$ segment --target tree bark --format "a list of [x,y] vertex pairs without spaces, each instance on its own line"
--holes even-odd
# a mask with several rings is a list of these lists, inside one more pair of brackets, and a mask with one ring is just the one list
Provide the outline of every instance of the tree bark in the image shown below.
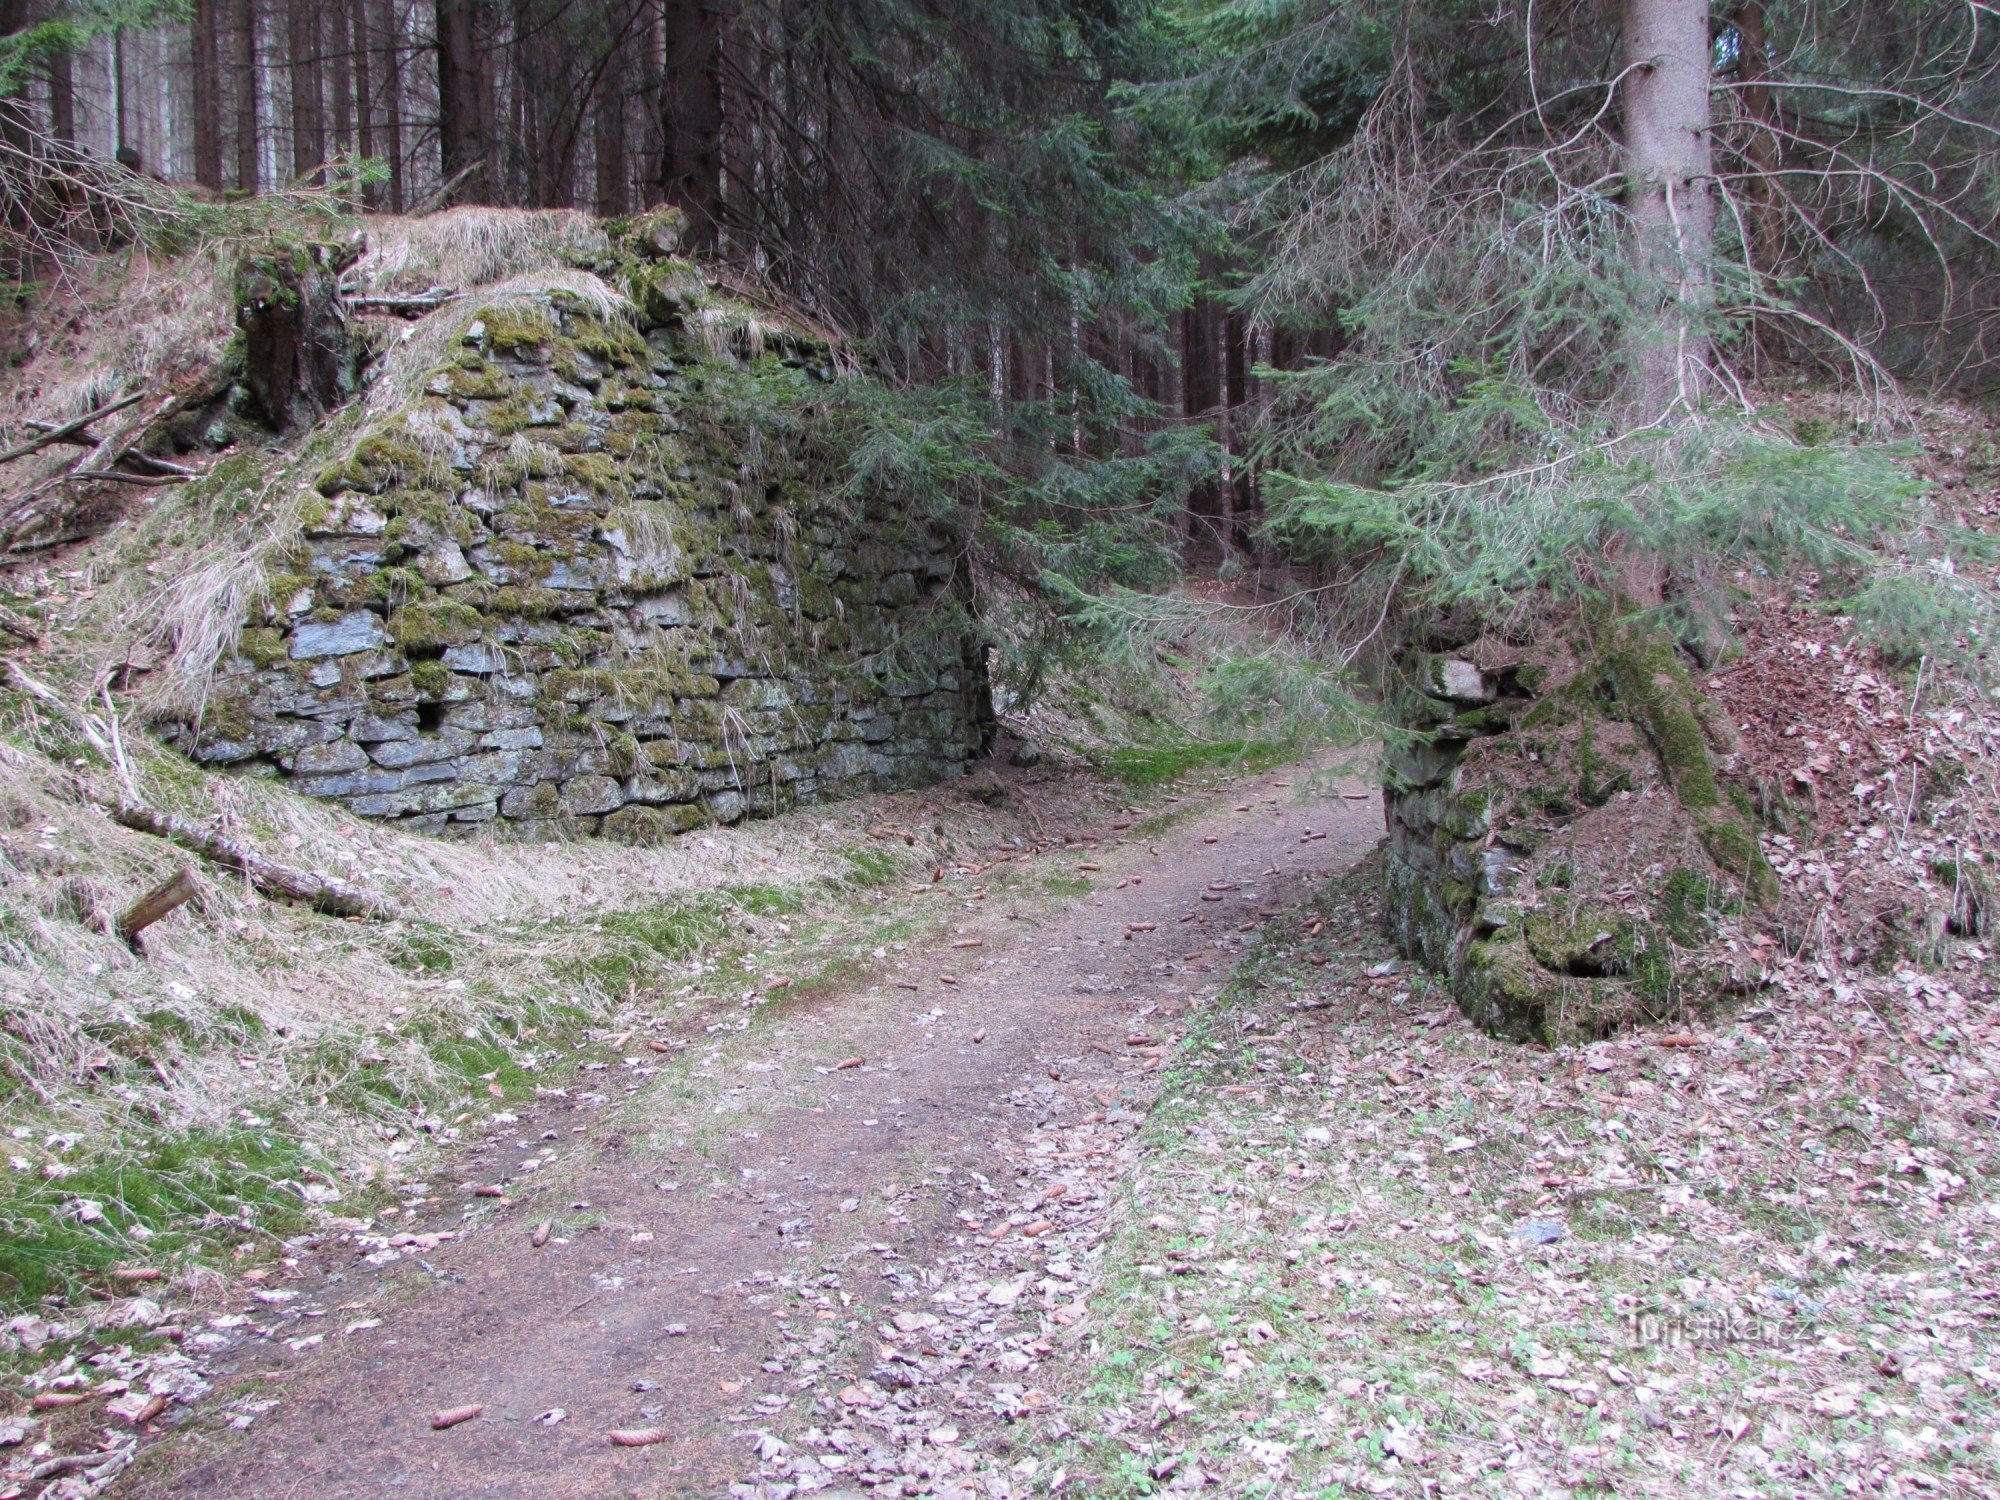
[[[358,153],[363,159],[376,156],[374,124],[374,99],[368,17],[368,0],[349,0],[350,50],[354,72],[355,140]],[[365,207],[379,207],[380,191],[379,184],[372,184],[362,189],[362,202]]]
[[76,140],[75,93],[73,62],[70,53],[64,51],[56,54],[49,61],[47,75],[50,103],[52,134],[60,141],[73,145]]
[[596,212],[601,216],[615,216],[626,212],[627,159],[624,42],[615,37],[595,84],[592,108]]
[[665,200],[683,209],[688,221],[687,243],[695,250],[712,252],[719,242],[722,207],[722,148],[721,27],[711,0],[664,0],[667,59],[662,83],[663,185]]
[[234,25],[236,84],[236,186],[245,193],[256,193],[260,185],[259,155],[260,143],[259,79],[256,0],[234,0]]
[[195,0],[190,18],[190,54],[192,79],[193,145],[195,177],[198,184],[219,193],[223,184],[219,51],[220,7],[223,0]]
[[403,100],[401,47],[402,27],[398,0],[382,0],[381,29],[384,68],[383,109],[386,152],[389,170],[389,206],[392,213],[403,213],[405,206],[404,163],[402,129]]
[[330,35],[326,58],[333,119],[331,150],[336,155],[352,152],[354,146],[352,69],[348,41],[350,27],[349,0],[331,0],[326,9],[327,31]]
[[486,151],[481,124],[481,104],[472,0],[435,0],[437,66],[439,85],[439,129],[441,173],[445,184],[463,178],[450,194],[459,202],[486,202],[489,195],[485,178]]
[[287,37],[291,100],[293,175],[303,182],[316,180],[326,155],[318,25],[319,8],[315,0],[287,0]]
[[[1216,303],[1200,297],[1183,315],[1182,380],[1182,413],[1190,424],[1216,421],[1222,395]],[[1219,509],[1220,487],[1209,480],[1195,487],[1189,497],[1188,530],[1192,536],[1196,516],[1214,516]]]
[[116,918],[114,925],[118,936],[137,953],[143,951],[138,938],[143,931],[198,895],[200,888],[192,869],[184,867],[171,877],[140,897]]
[[1623,58],[1628,71],[1623,86],[1627,206],[1637,302],[1627,340],[1627,376],[1630,407],[1636,421],[1651,422],[1698,401],[1701,372],[1707,358],[1707,317],[1715,215],[1710,144],[1712,61],[1708,0],[1625,0]]

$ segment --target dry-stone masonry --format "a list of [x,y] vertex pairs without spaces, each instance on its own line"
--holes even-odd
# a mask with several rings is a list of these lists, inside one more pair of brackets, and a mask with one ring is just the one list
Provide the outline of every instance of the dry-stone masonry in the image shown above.
[[199,761],[281,774],[300,790],[409,827],[452,832],[503,819],[523,832],[587,831],[640,840],[836,795],[928,783],[986,749],[993,725],[981,635],[967,608],[961,537],[912,497],[852,485],[837,428],[834,374],[826,346],[717,300],[691,265],[655,253],[617,269],[640,311],[636,318],[605,316],[567,292],[508,298],[415,333],[444,343],[421,392],[340,449],[268,572],[265,609],[245,630],[199,723],[180,727],[181,742]]

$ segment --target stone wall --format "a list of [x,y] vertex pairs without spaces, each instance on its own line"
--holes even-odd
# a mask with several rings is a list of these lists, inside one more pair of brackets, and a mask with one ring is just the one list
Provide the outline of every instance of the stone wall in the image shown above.
[[410,336],[440,351],[409,399],[344,442],[268,567],[263,603],[224,666],[200,722],[178,726],[179,742],[200,761],[286,777],[300,790],[406,826],[448,833],[503,819],[525,832],[579,831],[640,840],[838,795],[925,784],[984,751],[993,726],[981,635],[967,608],[962,536],[924,515],[923,497],[853,489],[830,410],[834,376],[827,346],[715,296],[693,266],[655,254],[616,271],[639,311],[624,319],[563,290],[435,314]]
[[1716,773],[1727,768],[1727,726],[1709,722],[1699,693],[1659,636],[1633,631],[1584,658],[1480,642],[1480,650],[1413,658],[1397,709],[1412,736],[1387,754],[1386,915],[1400,950],[1444,975],[1468,1016],[1494,1033],[1553,1043],[1582,1041],[1633,1021],[1666,1018],[1706,1001],[1742,977],[1711,958],[1736,917],[1771,898],[1771,875],[1758,850],[1752,811]]

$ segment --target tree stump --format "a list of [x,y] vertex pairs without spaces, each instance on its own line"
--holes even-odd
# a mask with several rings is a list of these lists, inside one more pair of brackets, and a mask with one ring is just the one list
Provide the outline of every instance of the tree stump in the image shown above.
[[346,242],[310,241],[275,245],[243,256],[233,278],[237,325],[243,334],[244,382],[259,418],[280,434],[306,426],[354,394],[358,363],[339,296],[340,274],[357,260],[366,243],[358,236]]

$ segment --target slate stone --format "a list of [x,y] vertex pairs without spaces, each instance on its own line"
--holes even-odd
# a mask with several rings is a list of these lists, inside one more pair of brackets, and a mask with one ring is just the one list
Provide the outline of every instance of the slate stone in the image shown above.
[[353,655],[376,649],[388,643],[382,620],[369,611],[352,611],[332,623],[302,622],[292,628],[289,656],[296,660]]

